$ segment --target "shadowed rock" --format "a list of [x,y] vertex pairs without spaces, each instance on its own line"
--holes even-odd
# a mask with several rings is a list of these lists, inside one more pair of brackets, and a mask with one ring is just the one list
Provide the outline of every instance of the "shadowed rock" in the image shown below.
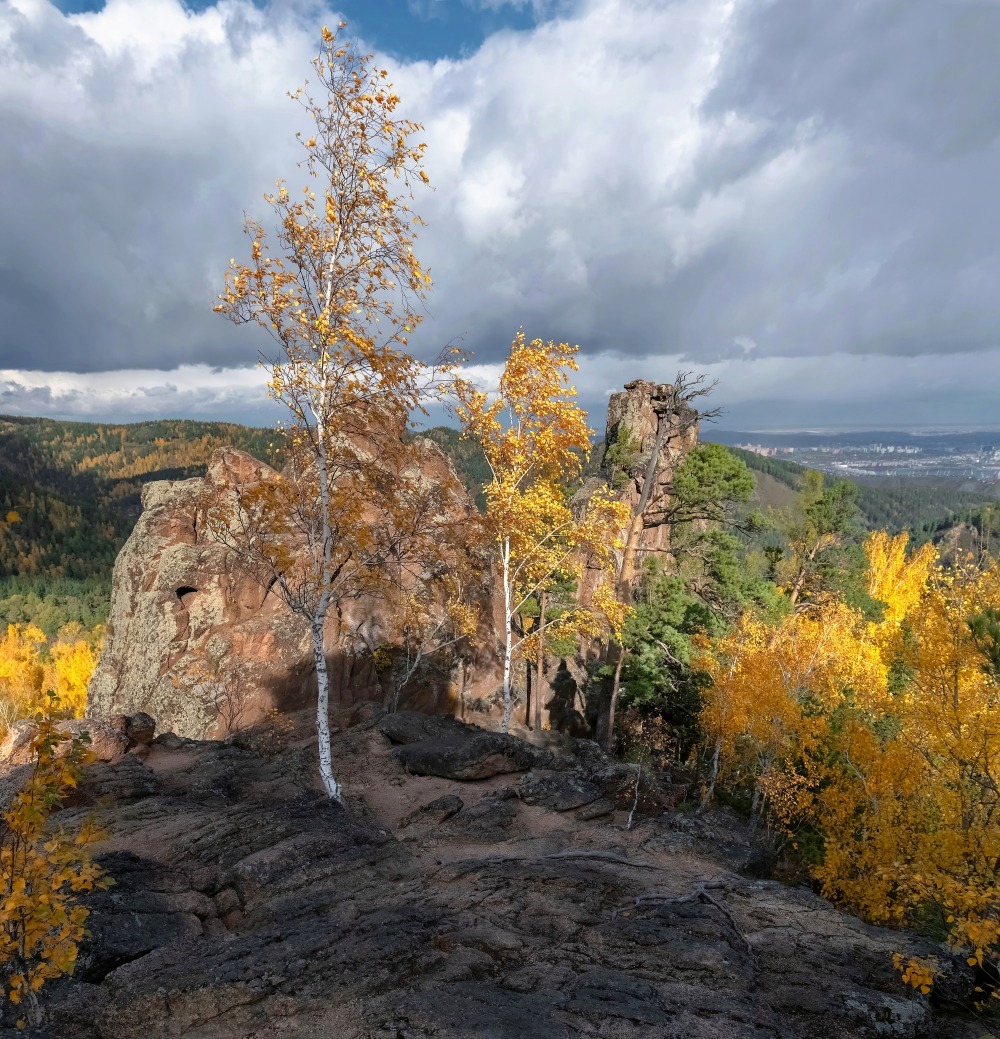
[[449,716],[439,715],[431,715],[409,711],[402,711],[384,715],[378,720],[378,729],[395,744],[410,744],[429,739],[462,736],[482,731]]
[[396,748],[392,753],[406,770],[414,774],[466,781],[486,779],[500,774],[526,771],[537,765],[543,766],[552,760],[549,752],[537,749],[512,736],[500,733],[479,732],[474,735],[425,740]]
[[[99,858],[117,885],[88,896],[90,938],[81,946],[76,977],[46,984],[44,1030],[22,1033],[13,1029],[15,1007],[0,1007],[0,1039],[152,1039],[245,1039],[278,1035],[294,1039],[666,1039],[980,1039],[989,1028],[950,1014],[901,984],[891,953],[951,959],[942,947],[907,933],[870,927],[805,890],[739,877],[727,863],[688,846],[679,855],[665,844],[674,831],[667,817],[649,816],[635,829],[527,809],[501,778],[469,807],[444,778],[407,775],[396,758],[424,745],[416,742],[392,751],[373,726],[361,726],[335,735],[334,755],[346,780],[350,812],[311,788],[314,749],[302,727],[279,754],[265,756],[239,744],[159,739],[143,762],[131,755],[89,766],[80,803],[56,813],[54,824],[71,827],[93,811],[109,839]],[[715,813],[695,821],[713,839],[746,844],[748,829],[728,813]],[[392,831],[420,803],[431,827],[413,826],[399,842]],[[512,755],[509,737],[492,746]],[[972,973],[957,959],[956,980]]]
[[522,778],[518,786],[518,794],[522,801],[529,805],[540,806],[561,812],[581,807],[595,801],[600,797],[601,789],[578,775],[562,773],[531,773]]

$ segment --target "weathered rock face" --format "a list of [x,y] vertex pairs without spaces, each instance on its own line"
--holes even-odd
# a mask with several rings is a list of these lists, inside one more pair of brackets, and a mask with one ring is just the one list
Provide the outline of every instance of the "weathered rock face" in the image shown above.
[[[235,449],[224,449],[216,455],[204,479],[152,483],[143,488],[143,512],[115,564],[107,640],[89,689],[88,710],[104,715],[144,711],[155,717],[159,728],[198,738],[249,725],[272,709],[290,711],[311,702],[316,686],[311,644],[305,623],[243,570],[207,529],[204,503],[225,493],[225,488],[275,476],[268,466]],[[332,704],[340,708],[386,696],[370,647],[393,643],[393,623],[385,605],[361,598],[346,605],[342,618],[330,617],[326,632]],[[455,714],[463,698],[473,700],[493,692],[496,682],[492,610],[486,587],[471,590],[482,604],[482,637],[473,641],[483,648],[466,655],[458,674],[431,671],[402,690],[402,702]],[[224,718],[211,701],[219,699],[219,682],[205,681],[205,660],[221,662],[220,669],[239,667],[243,701],[235,718]],[[445,479],[450,465],[438,449],[428,443],[422,448],[421,466],[428,479]]]
[[[681,398],[673,385],[637,380],[626,384],[623,390],[612,395],[609,401],[604,452],[600,475],[587,480],[574,499],[581,506],[597,490],[610,487],[632,514],[637,513],[648,468],[660,433],[657,461],[632,564],[639,567],[650,553],[661,553],[669,549],[669,525],[662,520],[670,500],[670,490],[674,475],[688,454],[697,444],[699,427],[697,412]],[[581,584],[579,594],[585,602],[593,592],[593,580],[588,575]]]
[[[637,380],[627,383],[622,391],[612,394],[608,407],[605,444],[600,475],[589,478],[575,495],[574,504],[580,510],[595,492],[610,489],[634,516],[638,513],[647,472],[659,438],[657,459],[634,550],[619,562],[622,578],[630,585],[645,560],[670,551],[670,527],[666,520],[674,475],[698,440],[698,415],[673,385]],[[601,704],[602,690],[589,682],[588,671],[597,660],[599,649],[595,644],[586,653],[586,667],[579,658],[561,661],[543,693],[546,720],[554,729],[578,735],[590,734],[605,708]],[[598,584],[605,580],[604,572],[586,568],[577,593],[581,602],[589,603]],[[623,542],[629,531],[622,530]]]
[[[245,1039],[277,1035],[305,1039],[754,1039],[978,1039],[990,1031],[948,1010],[971,991],[972,972],[940,946],[906,933],[867,926],[809,892],[745,875],[748,830],[727,814],[650,816],[629,830],[625,814],[594,802],[572,810],[565,785],[549,807],[557,786],[502,775],[472,783],[409,775],[393,756],[389,742],[371,723],[337,733],[333,754],[346,788],[346,807],[331,802],[308,784],[315,771],[315,747],[303,737],[312,720],[307,716],[282,752],[264,755],[245,740],[203,743],[158,737],[144,762],[132,755],[93,766],[55,823],[72,826],[91,811],[108,836],[97,855],[116,885],[86,897],[91,913],[73,979],[48,983],[40,994],[46,1018],[40,1031],[15,1031],[16,1007],[0,1006],[0,1037],[37,1039]],[[892,953],[938,956],[955,970],[938,1004],[901,984]],[[583,792],[600,757],[570,743],[577,764],[565,772]]]
[[[626,384],[623,390],[611,396],[608,409],[605,452],[601,471],[612,486],[620,486],[622,499],[634,510],[638,504],[659,428],[664,427],[649,501],[645,511],[646,523],[639,541],[639,549],[661,551],[669,546],[669,529],[664,523],[656,523],[657,516],[664,512],[674,474],[697,442],[699,429],[696,412],[685,402],[680,400],[674,386],[638,380]],[[617,452],[618,461],[612,462]]]

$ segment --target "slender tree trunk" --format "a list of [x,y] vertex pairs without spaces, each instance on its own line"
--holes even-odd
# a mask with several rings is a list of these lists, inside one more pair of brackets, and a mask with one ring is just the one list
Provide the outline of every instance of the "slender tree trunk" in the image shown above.
[[535,673],[536,677],[535,689],[533,690],[534,726],[535,731],[542,731],[542,692],[545,648],[544,643],[544,632],[545,614],[547,603],[547,591],[541,590],[539,597],[539,619],[538,642]]
[[503,687],[504,707],[501,722],[501,731],[505,733],[509,732],[513,703],[511,683],[512,651],[512,590],[510,584],[509,566],[510,562],[510,544],[508,539],[504,543],[501,554],[502,558],[504,591],[505,645],[503,673]]
[[[43,1017],[37,994],[29,985],[24,985],[22,989],[26,1004],[25,1020],[30,1027],[42,1025]],[[20,916],[18,947],[19,945],[19,954],[15,955],[14,960],[18,971],[26,980],[29,974],[30,966],[26,952],[26,939],[25,934],[27,929],[26,916],[23,911]]]
[[821,545],[818,541],[805,557],[801,565],[790,596],[790,601],[793,605],[797,603],[799,596],[802,592],[808,573],[808,569],[814,561]]
[[635,577],[635,559],[639,538],[644,526],[644,514],[649,502],[660,454],[669,423],[668,416],[657,414],[657,430],[639,499],[630,524],[623,553],[621,571],[619,581],[619,597],[624,601],[625,597],[630,594]]
[[342,800],[342,788],[333,775],[332,764],[332,753],[329,720],[329,676],[324,649],[324,626],[322,617],[313,621],[311,628],[317,683],[317,712],[316,721],[318,744],[320,775],[325,791],[330,798],[338,801]]
[[321,543],[319,547],[318,569],[322,590],[317,611],[311,619],[311,630],[317,681],[317,735],[321,780],[328,797],[341,802],[342,788],[333,775],[329,719],[330,679],[324,649],[324,637],[325,621],[329,606],[329,585],[332,575],[332,534],[330,520],[330,501],[329,474],[325,436],[325,410],[327,401],[324,394],[319,411],[315,409],[318,458],[318,473],[321,511]]
[[607,724],[604,749],[610,752],[614,743],[614,732],[617,704],[620,693],[622,671],[627,652],[626,647],[620,647],[618,660],[614,672],[611,693],[608,707]]
[[465,696],[467,676],[467,666],[464,658],[460,658],[459,673],[459,697],[461,716],[461,720],[465,721],[466,711],[466,700]]
[[714,791],[719,771],[721,750],[721,742],[717,742],[713,753],[712,762],[709,778],[701,798],[700,811],[703,812],[707,810],[714,795]]

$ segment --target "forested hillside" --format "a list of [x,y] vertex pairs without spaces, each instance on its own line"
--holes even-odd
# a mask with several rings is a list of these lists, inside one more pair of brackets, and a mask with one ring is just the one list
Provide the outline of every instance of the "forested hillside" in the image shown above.
[[[988,534],[1000,517],[995,515],[997,500],[989,485],[970,488],[967,481],[947,478],[887,477],[852,481],[858,488],[857,502],[866,527],[872,530],[909,531],[914,544],[919,545],[932,540],[937,541],[958,524],[967,524]],[[738,457],[756,474],[764,474],[770,480],[757,482],[762,490],[771,480],[790,489],[796,489],[807,468],[794,462],[763,456],[731,446],[730,451]],[[762,504],[782,507],[786,504],[779,493],[763,497]]]
[[[0,625],[31,622],[49,636],[69,621],[91,629],[106,617],[112,566],[139,513],[142,484],[155,480],[191,478],[202,474],[216,448],[230,444],[271,463],[278,461],[280,448],[276,431],[225,423],[173,420],[113,425],[0,416]],[[858,501],[867,528],[911,531],[917,543],[940,538],[960,522],[990,537],[1000,517],[985,495],[950,483],[895,479],[859,484]],[[787,507],[806,468],[796,464],[728,447],[758,476],[758,502],[763,507]],[[467,487],[476,495],[489,475],[480,447],[449,427],[435,427],[423,433],[449,454]],[[586,472],[596,472],[604,442],[597,442]]]
[[229,443],[268,461],[276,460],[275,431],[222,423],[170,420],[123,425],[110,425],[3,416],[0,420],[0,515],[5,521],[0,547],[0,623],[32,622],[49,634],[72,620],[89,629],[106,617],[111,571],[115,557],[139,514],[141,485],[154,480],[186,478],[202,474],[214,450]]

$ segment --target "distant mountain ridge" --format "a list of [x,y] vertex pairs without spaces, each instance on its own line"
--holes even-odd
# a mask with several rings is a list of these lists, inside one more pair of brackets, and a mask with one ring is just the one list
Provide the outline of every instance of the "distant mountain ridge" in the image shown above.
[[[274,430],[195,420],[160,420],[123,424],[91,423],[0,415],[0,624],[31,620],[49,633],[71,619],[89,628],[105,618],[113,563],[139,514],[141,487],[154,480],[202,477],[214,451],[232,445],[270,464],[280,464],[280,435]],[[958,522],[974,523],[984,497],[941,482],[931,486],[910,480],[860,482],[859,501],[868,527],[911,528],[917,541],[940,537]],[[780,459],[768,458],[730,447],[758,476],[758,499],[762,506],[784,507],[805,467]],[[459,475],[476,495],[490,475],[477,444],[462,438],[458,430],[442,426],[420,431],[450,455]],[[595,472],[603,452],[603,442],[597,441],[584,475]],[[2,523],[9,511],[18,513],[18,522]],[[709,439],[721,441],[713,429]]]

